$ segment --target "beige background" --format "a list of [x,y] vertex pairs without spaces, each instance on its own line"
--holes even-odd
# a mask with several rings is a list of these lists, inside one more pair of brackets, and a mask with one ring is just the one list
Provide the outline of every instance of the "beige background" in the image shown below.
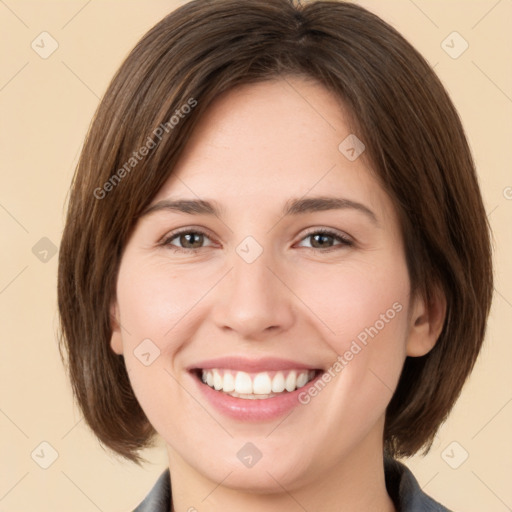
[[[131,1],[94,0],[90,1],[0,0],[2,65],[0,69],[1,150],[0,222],[2,245],[0,256],[0,311],[2,335],[0,365],[0,511],[129,511],[138,504],[167,464],[163,447],[145,452],[151,463],[143,468],[124,462],[104,450],[86,427],[72,401],[71,392],[59,358],[56,341],[56,289],[57,256],[51,253],[52,244],[58,247],[63,225],[65,198],[88,124],[109,80],[127,53],[146,31],[181,2],[171,0]],[[429,455],[407,461],[424,489],[451,509],[463,512],[502,512],[512,510],[512,386],[510,328],[512,293],[510,224],[512,208],[512,79],[510,67],[512,0],[439,1],[435,0],[366,0],[359,2],[389,21],[415,45],[437,71],[460,112],[476,159],[485,202],[495,236],[496,292],[483,354],[448,422],[443,426]],[[470,47],[456,60],[446,53],[441,42],[456,30]],[[58,42],[58,49],[45,60],[30,47],[33,40],[38,45],[45,30]],[[452,53],[462,48],[463,40],[452,35],[447,41]],[[59,455],[47,470],[39,465],[51,462],[51,448],[39,444],[45,440]],[[45,39],[46,52],[50,47],[51,40]]]

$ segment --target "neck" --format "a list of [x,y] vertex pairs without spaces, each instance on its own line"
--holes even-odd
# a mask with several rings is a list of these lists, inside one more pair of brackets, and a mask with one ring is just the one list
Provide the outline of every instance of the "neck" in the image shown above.
[[312,468],[303,482],[294,487],[284,487],[275,479],[271,478],[270,471],[266,472],[273,490],[268,492],[256,491],[230,487],[230,476],[234,473],[228,468],[219,476],[218,481],[214,481],[200,473],[184,461],[178,453],[168,446],[169,462],[173,502],[172,512],[210,512],[243,510],[245,512],[280,512],[284,510],[291,512],[300,512],[318,510],[325,512],[366,512],[370,510],[378,512],[395,512],[395,507],[386,490],[382,449],[375,451],[375,443],[368,439],[332,467]]

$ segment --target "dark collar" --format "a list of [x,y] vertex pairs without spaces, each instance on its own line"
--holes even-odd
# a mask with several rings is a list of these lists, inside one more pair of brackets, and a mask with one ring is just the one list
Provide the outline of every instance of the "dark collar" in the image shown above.
[[[393,501],[398,512],[448,512],[450,511],[435,501],[423,492],[415,478],[409,469],[398,461],[391,459],[385,459],[385,474],[386,486],[389,494]],[[171,492],[169,467],[160,476],[152,489],[143,501],[133,512],[170,512],[171,508]]]
[[392,499],[398,512],[450,512],[449,510],[431,498],[423,492],[413,474],[406,466],[395,460],[387,457],[384,462],[385,468],[385,480],[388,493]]

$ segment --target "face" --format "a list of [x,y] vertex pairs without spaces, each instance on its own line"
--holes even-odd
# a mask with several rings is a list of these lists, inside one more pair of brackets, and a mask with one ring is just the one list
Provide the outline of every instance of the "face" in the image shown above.
[[423,302],[409,299],[410,285],[400,230],[393,203],[370,172],[364,153],[360,156],[340,144],[352,131],[340,101],[315,82],[291,78],[240,87],[218,98],[200,122],[174,172],[154,198],[148,212],[140,218],[123,254],[118,276],[111,349],[124,356],[132,387],[150,422],[166,441],[171,467],[218,482],[220,475],[230,475],[223,484],[238,489],[275,490],[290,489],[338,474],[348,462],[352,465],[381,453],[385,409],[396,386],[406,355],[426,354],[435,340],[428,328]]

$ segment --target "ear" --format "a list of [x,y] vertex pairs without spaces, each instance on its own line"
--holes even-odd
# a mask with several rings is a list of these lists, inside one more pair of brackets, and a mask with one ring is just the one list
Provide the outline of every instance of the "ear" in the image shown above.
[[406,351],[407,355],[413,357],[419,357],[428,353],[435,345],[440,335],[443,328],[446,315],[446,298],[440,287],[436,287],[431,303],[427,303],[423,297],[417,296],[413,302],[410,318],[409,334],[407,342]]
[[110,310],[111,328],[112,334],[110,344],[113,352],[119,355],[123,355],[123,347],[121,334],[121,330],[119,318],[119,313],[117,303],[113,303]]

